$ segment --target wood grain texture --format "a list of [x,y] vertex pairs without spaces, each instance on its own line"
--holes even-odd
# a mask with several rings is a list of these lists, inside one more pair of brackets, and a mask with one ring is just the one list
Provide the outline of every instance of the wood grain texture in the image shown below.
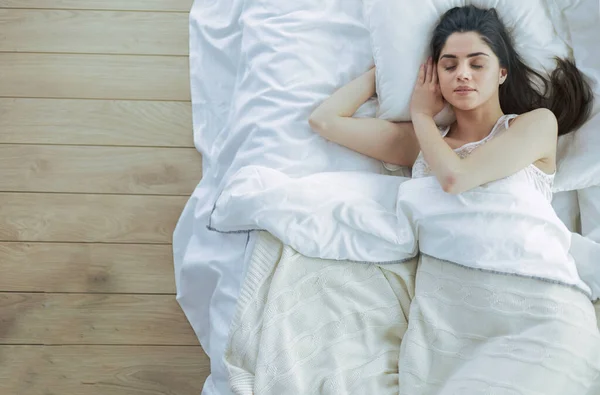
[[7,395],[195,395],[200,394],[203,382],[209,373],[209,361],[200,347],[177,347],[79,346],[0,346],[0,393]]
[[87,9],[110,10],[125,10],[148,11],[171,11],[188,12],[191,8],[194,0],[0,0],[0,7],[9,8],[30,8],[53,9]]
[[188,58],[168,56],[92,55],[70,54],[0,53],[0,97],[57,98],[121,99],[144,100],[173,100],[190,101],[190,95]]
[[125,344],[148,345],[198,345],[198,340],[173,295],[72,294],[28,293],[0,293],[0,344],[38,344],[42,345],[65,344]]
[[176,293],[173,269],[173,254],[172,247],[168,245],[95,244],[61,243],[35,243],[5,242],[0,244],[0,291],[25,292],[71,292],[134,293]]
[[0,0],[0,345],[0,359],[0,395],[176,395],[199,394],[210,370],[209,361],[176,301],[171,240],[173,230],[191,191],[199,177],[188,170],[196,166],[200,171],[200,156],[193,148],[187,45],[188,12],[194,0]]
[[72,53],[169,55],[187,55],[189,51],[188,46],[188,13],[100,11],[54,10],[0,9],[0,52],[49,52]]
[[0,241],[31,241],[76,242],[159,243],[170,243],[175,225],[188,198],[175,196],[138,196],[118,195],[56,194],[0,193]]
[[0,98],[0,143],[59,144],[153,146],[178,147],[193,147],[191,102],[173,102],[94,100]]
[[201,177],[201,156],[194,148],[146,148],[124,147],[63,146],[1,144],[0,149],[0,191],[32,192],[118,193],[137,194],[191,195]]

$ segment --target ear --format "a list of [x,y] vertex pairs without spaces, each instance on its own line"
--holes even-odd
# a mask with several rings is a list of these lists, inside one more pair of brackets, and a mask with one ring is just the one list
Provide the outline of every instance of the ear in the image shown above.
[[501,85],[506,81],[508,72],[506,68],[501,68],[500,71],[499,80],[499,84]]

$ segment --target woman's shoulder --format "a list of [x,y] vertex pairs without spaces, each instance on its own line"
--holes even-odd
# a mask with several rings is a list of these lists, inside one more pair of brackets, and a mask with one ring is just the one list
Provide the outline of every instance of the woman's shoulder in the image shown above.
[[522,114],[511,114],[511,116],[506,118],[504,130],[508,129],[517,123],[521,125],[519,133],[530,132],[534,134],[538,139],[547,136],[549,143],[551,140],[553,145],[558,135],[558,122],[556,116],[551,110],[544,108],[538,108]]
[[546,108],[537,108],[521,114],[505,114],[506,118],[510,119],[510,123],[518,119],[527,119],[533,121],[540,121],[553,123],[557,124],[557,120],[556,116],[550,109]]

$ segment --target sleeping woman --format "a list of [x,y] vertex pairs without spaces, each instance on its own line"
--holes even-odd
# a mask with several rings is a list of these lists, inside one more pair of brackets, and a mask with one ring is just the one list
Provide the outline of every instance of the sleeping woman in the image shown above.
[[[512,175],[524,169],[533,184],[549,196],[556,167],[557,137],[573,131],[585,122],[591,110],[593,97],[590,87],[574,64],[568,60],[557,59],[558,65],[548,80],[524,64],[514,47],[509,35],[494,9],[484,10],[469,6],[448,10],[434,30],[430,46],[432,57],[421,66],[411,101],[411,122],[395,123],[380,119],[351,118],[356,110],[375,93],[375,68],[341,88],[314,111],[309,120],[313,129],[327,139],[384,162],[413,168],[414,177],[436,176],[445,191],[457,194],[489,182]],[[432,118],[442,110],[446,102],[451,105],[457,120],[440,133]],[[541,92],[534,86],[540,83],[546,90]]]
[[[458,195],[496,181],[516,178],[538,192],[541,200],[551,201],[556,164],[558,136],[573,132],[586,121],[591,111],[593,96],[589,85],[573,62],[557,58],[557,66],[548,79],[527,66],[516,51],[510,36],[495,10],[469,6],[454,8],[445,13],[434,30],[430,45],[430,58],[419,70],[410,105],[411,123],[352,117],[358,108],[375,93],[375,68],[341,88],[315,110],[308,121],[313,129],[327,139],[361,153],[390,164],[412,167],[413,178],[435,177],[445,193]],[[416,295],[411,306],[408,331],[403,338],[399,367],[400,394],[430,394],[591,394],[600,390],[600,339],[592,305],[583,294],[561,285],[523,276],[492,275],[444,263],[426,255],[421,258],[417,275]],[[439,129],[433,119],[447,104],[453,109],[457,120],[449,126]]]

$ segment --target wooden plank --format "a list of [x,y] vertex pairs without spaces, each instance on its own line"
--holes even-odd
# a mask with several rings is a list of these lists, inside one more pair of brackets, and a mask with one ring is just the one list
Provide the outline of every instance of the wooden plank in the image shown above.
[[176,293],[173,269],[173,254],[171,245],[160,245],[49,243],[33,243],[5,242],[0,244],[0,291],[37,292],[77,292],[128,293]]
[[0,8],[25,8],[58,9],[86,9],[109,10],[124,10],[147,11],[169,11],[188,12],[193,4],[193,0],[0,0]]
[[70,146],[27,145],[2,144],[0,148],[0,190],[18,192],[55,192],[100,193],[156,194],[189,196],[197,185],[201,177],[201,156],[194,148],[148,148],[126,147]]
[[160,346],[156,347],[112,346],[0,346],[0,393],[8,395],[170,395],[183,395],[200,394],[204,382],[210,371],[209,361],[200,347],[178,347]]
[[79,294],[21,293],[0,293],[0,344],[126,344],[149,345],[198,345],[198,341],[191,327],[173,295]]
[[170,243],[175,225],[188,198],[176,196],[150,196],[63,194],[0,193],[0,241],[39,241],[64,242]]
[[187,55],[189,51],[188,38],[188,13],[99,11],[0,9],[0,52],[42,52],[115,54],[178,55]]
[[71,54],[0,53],[0,97],[57,98],[121,99],[144,100],[176,100],[189,101],[190,97],[188,57],[166,56],[94,55]]
[[193,147],[191,102],[181,102],[89,100],[0,98],[0,143],[67,144],[101,145],[160,146]]

